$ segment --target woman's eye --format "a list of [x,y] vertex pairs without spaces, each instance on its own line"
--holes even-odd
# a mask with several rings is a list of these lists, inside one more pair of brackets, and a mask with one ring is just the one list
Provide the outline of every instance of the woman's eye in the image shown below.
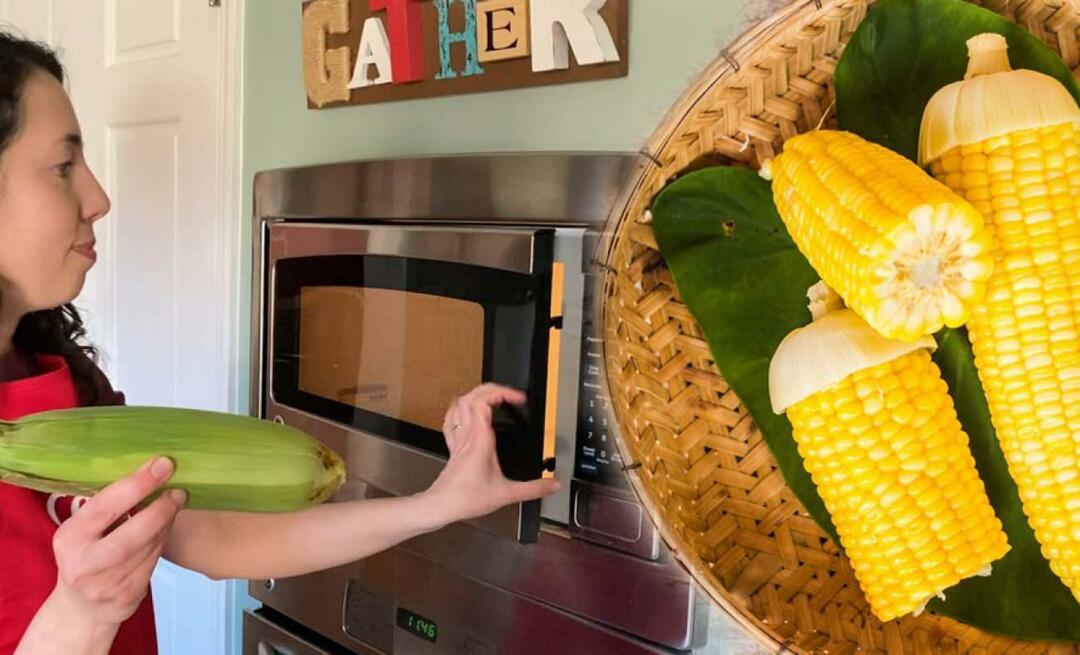
[[69,178],[73,169],[74,165],[74,161],[69,161],[61,164],[57,166],[57,170],[60,177],[65,178]]

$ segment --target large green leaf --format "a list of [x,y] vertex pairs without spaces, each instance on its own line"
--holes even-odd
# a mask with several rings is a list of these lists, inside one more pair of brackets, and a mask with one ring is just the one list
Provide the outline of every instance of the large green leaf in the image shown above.
[[1009,57],[1013,67],[1037,70],[1057,78],[1080,100],[1080,87],[1070,70],[1058,56],[1029,32],[995,13],[961,0],[878,0],[872,7],[847,45],[834,74],[839,126],[900,153],[913,160],[917,158],[918,136],[923,110],[934,93],[945,85],[963,79],[967,64],[966,39],[984,32],[995,32],[1004,35],[1009,45]]
[[[771,412],[767,383],[768,364],[780,340],[790,331],[809,322],[806,291],[818,277],[790,239],[773,204],[769,184],[748,170],[723,167],[705,169],[682,177],[663,190],[653,205],[653,224],[658,244],[683,298],[703,330],[718,367],[759,426],[791,489],[819,524],[835,538],[834,528],[796,449],[788,420]],[[1012,550],[994,565],[991,577],[969,579],[946,591],[946,601],[933,600],[928,609],[986,630],[1027,639],[1080,640],[1080,607],[1062,583],[1051,573],[1020,510],[1019,499],[991,427],[988,410],[964,331],[946,330],[938,335],[939,347],[935,355],[955,401],[960,418],[969,435],[974,456],[992,502],[1006,530]]]
[[780,341],[792,330],[810,321],[805,292],[819,277],[794,245],[774,206],[770,185],[749,169],[712,168],[688,175],[659,194],[654,207],[654,229],[659,245],[692,313],[701,325],[719,369],[759,426],[785,477],[808,512],[838,542],[830,518],[797,451],[786,416],[772,413],[768,391],[768,366]]

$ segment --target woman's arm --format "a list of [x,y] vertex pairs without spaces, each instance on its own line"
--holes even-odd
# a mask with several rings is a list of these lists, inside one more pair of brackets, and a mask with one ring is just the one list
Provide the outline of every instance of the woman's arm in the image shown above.
[[120,625],[99,624],[80,613],[78,605],[70,601],[65,593],[57,588],[49,597],[35,615],[15,651],[15,655],[51,655],[58,653],[77,655],[107,655]]
[[185,510],[177,517],[162,556],[183,567],[200,572],[214,579],[232,578],[257,579],[293,576],[333,567],[374,554],[418,535],[437,529],[445,524],[430,499],[420,495],[400,498],[386,498],[326,504],[298,512],[278,514],[263,514]]
[[491,423],[493,407],[503,402],[524,403],[525,397],[519,392],[494,385],[482,385],[456,401],[447,413],[443,428],[450,454],[446,467],[429,490],[412,496],[325,504],[295,513],[261,514],[184,510],[177,516],[162,555],[168,560],[216,579],[229,578],[260,579],[299,575],[355,561],[451,523],[487,514],[505,505],[538,498],[558,491],[558,483],[552,478],[514,483],[502,475],[495,452],[495,437]]

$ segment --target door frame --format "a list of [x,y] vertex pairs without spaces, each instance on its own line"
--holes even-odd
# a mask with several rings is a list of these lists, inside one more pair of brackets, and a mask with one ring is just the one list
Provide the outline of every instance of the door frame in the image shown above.
[[223,125],[221,151],[223,173],[219,228],[219,255],[227,260],[222,268],[228,276],[226,306],[229,315],[222,317],[229,328],[221,360],[227,363],[227,372],[221,392],[229,411],[247,413],[247,404],[238,398],[240,379],[246,379],[247,372],[240,373],[241,357],[240,338],[247,333],[240,325],[243,315],[240,299],[248,283],[241,270],[244,255],[241,251],[242,234],[249,222],[241,215],[244,206],[243,179],[244,53],[245,32],[244,25],[246,0],[221,0],[225,14],[222,24],[224,32],[222,52],[220,57],[222,68],[223,101],[219,111]]
[[[241,299],[247,281],[243,273],[242,232],[248,223],[242,215],[244,203],[243,180],[244,53],[246,0],[221,0],[223,39],[219,55],[222,91],[218,114],[222,125],[220,150],[222,179],[218,226],[218,257],[223,258],[221,268],[227,276],[223,282],[225,315],[217,318],[227,326],[220,359],[227,367],[221,379],[224,388],[219,389],[220,397],[225,400],[227,412],[247,414],[247,402],[239,399],[240,382],[246,372],[240,373],[244,355],[240,341],[246,331],[240,325],[243,315]],[[251,605],[244,580],[228,580],[218,599],[218,615],[221,619],[220,633],[222,652],[228,655],[241,655],[243,646],[242,623],[243,610]]]

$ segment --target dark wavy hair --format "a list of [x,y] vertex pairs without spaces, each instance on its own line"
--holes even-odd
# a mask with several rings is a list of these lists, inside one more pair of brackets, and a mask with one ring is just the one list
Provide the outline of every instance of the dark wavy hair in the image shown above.
[[[96,365],[98,354],[95,348],[84,341],[86,332],[82,320],[75,306],[69,303],[60,307],[28,313],[20,321],[13,336],[14,347],[25,353],[43,353],[63,356],[71,370],[80,398],[84,404],[95,404],[101,392],[97,383],[100,373]],[[22,95],[26,80],[35,72],[45,72],[64,84],[64,70],[55,53],[47,46],[0,30],[0,156],[21,129],[23,120]]]

